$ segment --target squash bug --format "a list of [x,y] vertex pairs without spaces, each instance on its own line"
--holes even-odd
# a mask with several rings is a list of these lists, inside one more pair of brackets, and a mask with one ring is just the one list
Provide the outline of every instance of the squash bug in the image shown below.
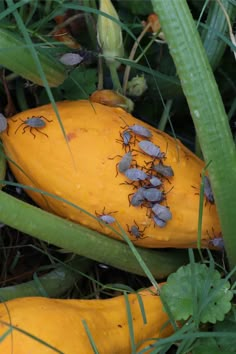
[[215,236],[214,228],[212,228],[212,237],[209,233],[207,229],[207,234],[208,234],[210,241],[209,239],[209,244],[213,245],[214,247],[218,248],[223,251],[224,249],[224,240],[223,240],[221,232],[219,233],[218,238],[216,234]]
[[125,127],[121,127],[122,129],[126,129],[123,131],[130,131],[136,135],[138,135],[147,138],[151,138],[152,136],[152,132],[147,128],[141,125],[135,124],[128,126],[124,119],[121,117],[119,118],[126,124]]
[[118,171],[121,173],[125,173],[125,171],[126,171],[130,168],[132,160],[132,154],[133,153],[129,152],[125,154],[122,158],[118,164]]
[[95,210],[95,213],[98,219],[99,218],[103,223],[107,224],[111,224],[115,222],[115,218],[109,214],[112,214],[118,212],[116,211],[108,213],[105,213],[105,206],[103,210],[102,213],[103,214],[98,214]]
[[127,225],[128,232],[129,232],[131,236],[133,236],[137,239],[143,238],[145,229],[147,228],[145,226],[143,230],[140,230],[138,225],[134,220],[134,224],[130,227]]
[[156,176],[152,176],[149,180],[149,181],[153,187],[158,187],[162,185],[162,181],[157,177]]
[[215,200],[214,202],[214,196],[212,190],[210,181],[208,177],[206,176],[203,177],[204,190],[204,194],[207,200],[210,204],[214,204]]
[[126,130],[121,133],[120,134],[121,140],[117,139],[116,138],[116,142],[117,142],[121,143],[123,148],[124,148],[126,152],[128,148],[128,150],[130,150],[131,140],[132,137],[129,131]]
[[145,127],[142,126],[137,124],[132,125],[127,128],[132,131],[135,135],[137,135],[147,138],[151,138],[152,136],[152,134],[150,130]]
[[141,170],[137,168],[129,168],[131,169],[127,169],[124,173],[127,178],[133,181],[142,181],[148,178],[148,175],[144,172]]
[[214,238],[209,241],[209,244],[210,242],[213,246],[223,250],[224,248],[224,241],[222,237],[216,237],[218,238]]
[[163,159],[161,158],[165,157],[165,153],[161,152],[160,147],[159,147],[151,142],[147,140],[143,140],[138,143],[138,144],[141,150],[148,155],[154,158]]
[[15,133],[16,134],[18,130],[19,130],[21,126],[26,125],[24,126],[22,135],[23,134],[25,133],[27,128],[29,128],[30,132],[34,137],[35,139],[36,135],[31,131],[34,129],[38,132],[48,137],[49,136],[41,131],[40,130],[40,129],[45,127],[46,125],[45,119],[48,122],[52,122],[52,120],[48,120],[48,119],[42,116],[33,116],[24,120],[21,119],[22,123],[20,124],[19,125],[16,130]]
[[150,188],[146,189],[142,192],[143,196],[147,201],[152,202],[158,202],[162,201],[164,197],[163,196],[163,192],[155,188]]
[[7,130],[8,126],[7,120],[3,114],[1,112],[0,114],[0,133],[6,130]]
[[152,217],[155,224],[161,228],[165,227],[166,225],[166,221],[162,220],[159,218],[157,217],[159,216],[153,215],[153,217]]
[[152,166],[153,171],[154,170],[161,175],[165,177],[172,177],[174,176],[174,172],[171,166],[169,166],[165,165],[161,162],[157,164]]
[[152,207],[152,209],[153,213],[160,219],[165,222],[171,219],[172,219],[172,214],[168,208],[157,203]]
[[[128,196],[129,201],[130,205],[134,206],[136,207],[141,205],[144,201],[143,190],[144,192],[145,188],[141,187],[137,190],[138,191],[129,195]],[[132,197],[132,198],[129,197],[133,196]]]

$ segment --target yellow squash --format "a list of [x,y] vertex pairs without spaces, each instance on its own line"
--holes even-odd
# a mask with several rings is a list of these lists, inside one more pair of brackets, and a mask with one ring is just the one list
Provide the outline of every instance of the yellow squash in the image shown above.
[[[66,141],[51,104],[29,110],[18,114],[8,120],[9,124],[8,131],[1,134],[6,154],[14,163],[10,162],[10,166],[16,178],[20,183],[46,191],[65,199],[82,208],[93,215],[111,214],[117,221],[111,225],[115,230],[119,230],[119,223],[137,245],[145,247],[196,247],[197,231],[198,227],[200,175],[205,164],[178,141],[169,136],[138,120],[120,108],[104,106],[98,103],[83,100],[70,102],[68,101],[56,103],[63,124],[68,142]],[[123,173],[117,173],[117,164],[128,149],[122,145],[122,133],[128,129],[132,136],[130,147],[133,156],[132,167],[137,166],[149,175],[153,158],[141,152],[138,144],[142,140],[149,140],[160,147],[165,156],[162,160],[165,165],[171,166],[174,172],[174,177],[162,178],[162,190],[166,199],[161,204],[168,207],[172,214],[172,219],[168,221],[165,227],[161,228],[155,225],[151,211],[147,202],[145,207],[135,207],[130,205],[130,201],[135,190],[133,185],[125,184],[131,182]],[[110,236],[119,238],[118,234],[82,211],[73,207],[64,202],[26,190],[35,202],[42,208]],[[220,235],[220,227],[215,205],[204,203],[203,222],[202,247],[208,247],[210,238]],[[152,135],[151,139],[136,135],[128,127],[135,124],[148,128]],[[45,123],[44,127],[35,129],[32,125],[32,121],[27,122],[27,118],[38,117]],[[136,226],[141,237],[137,240],[131,232],[132,226]],[[155,164],[160,160],[156,159]],[[136,185],[140,184],[139,180]]]
[[[67,300],[43,298],[37,297],[16,299],[0,304],[0,337],[9,330],[10,325],[17,327],[9,331],[5,339],[0,342],[0,353],[5,354],[53,354],[58,353],[41,342],[37,341],[35,337],[60,351],[60,353],[67,354],[93,354],[94,352],[85,329],[87,327],[95,343],[99,354],[131,354],[130,330],[128,324],[128,318],[124,296],[119,296],[111,299],[101,300]],[[151,343],[148,339],[169,336],[173,331],[171,325],[167,324],[168,318],[164,310],[159,296],[152,295],[147,289],[140,294],[144,308],[146,321],[144,321],[137,295],[133,294],[128,295],[129,308],[132,314],[134,338],[137,350]],[[17,330],[22,330],[34,336],[33,338]],[[145,344],[140,345],[140,342],[146,340]]]

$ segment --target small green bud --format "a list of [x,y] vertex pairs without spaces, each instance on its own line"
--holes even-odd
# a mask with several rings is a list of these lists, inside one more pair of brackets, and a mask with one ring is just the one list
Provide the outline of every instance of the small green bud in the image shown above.
[[134,77],[129,81],[127,85],[127,91],[129,95],[134,96],[141,96],[148,87],[147,86],[146,80],[144,76],[138,76],[138,75]]
[[[115,57],[123,57],[124,53],[123,41],[121,27],[115,22],[108,18],[102,15],[98,15],[97,32],[97,36],[98,42],[102,50],[104,56],[108,64],[115,62]],[[115,9],[110,0],[100,0],[100,6],[99,10],[119,20],[118,14]],[[117,62],[117,68],[121,64]]]

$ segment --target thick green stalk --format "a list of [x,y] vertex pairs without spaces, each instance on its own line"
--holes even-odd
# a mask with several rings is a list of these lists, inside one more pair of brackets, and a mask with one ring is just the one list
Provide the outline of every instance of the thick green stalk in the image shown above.
[[[39,239],[80,255],[115,267],[130,272],[142,275],[145,275],[129,247],[122,242],[110,238],[92,230],[79,225],[44,211],[15,198],[1,191],[0,192],[0,208],[1,222]],[[188,256],[186,251],[178,250],[158,251],[139,248],[139,253],[145,263],[156,278],[162,279],[178,269],[178,267],[188,262]]]
[[[15,285],[8,286],[0,288],[0,301],[4,300],[4,301],[22,297],[35,296],[43,296],[43,293],[46,293],[48,297],[58,297],[62,295],[67,291],[74,286],[74,284],[80,280],[84,276],[79,272],[87,272],[89,269],[92,263],[89,259],[77,256],[71,261],[66,264],[62,264],[58,266],[53,270],[37,279],[40,284],[39,288],[37,283],[33,280]],[[44,290],[40,292],[40,287]]]
[[220,219],[228,257],[231,267],[236,266],[236,239],[235,235],[236,225],[236,219],[235,215],[236,205],[236,157],[235,146],[229,126],[223,103],[209,63],[194,21],[187,4],[186,0],[152,0],[154,10],[158,15],[172,56],[174,60],[184,93],[187,99],[188,103],[206,163],[211,162],[208,168]]

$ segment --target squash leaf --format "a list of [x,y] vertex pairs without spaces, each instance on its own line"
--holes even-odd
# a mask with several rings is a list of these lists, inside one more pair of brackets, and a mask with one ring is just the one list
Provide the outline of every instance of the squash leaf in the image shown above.
[[236,353],[236,336],[230,337],[229,338],[229,333],[234,334],[232,333],[236,333],[236,308],[234,307],[226,317],[224,321],[216,323],[213,330],[214,332],[218,332],[225,333],[225,336],[218,337],[217,336],[216,341],[218,345],[221,349],[222,350],[228,353]]
[[222,351],[217,344],[215,339],[213,338],[202,338],[197,341],[196,346],[192,351],[192,354],[208,354],[212,353],[217,354],[226,354],[230,353],[226,351]]
[[180,267],[177,272],[174,273],[169,276],[166,284],[162,288],[161,292],[174,316],[175,320],[186,320],[191,316],[193,316],[194,321],[204,323],[208,322],[212,323],[216,323],[216,321],[222,321],[231,308],[231,300],[233,296],[233,293],[230,289],[230,283],[222,278],[218,271],[213,268],[209,268],[203,264],[193,263],[188,265]]

